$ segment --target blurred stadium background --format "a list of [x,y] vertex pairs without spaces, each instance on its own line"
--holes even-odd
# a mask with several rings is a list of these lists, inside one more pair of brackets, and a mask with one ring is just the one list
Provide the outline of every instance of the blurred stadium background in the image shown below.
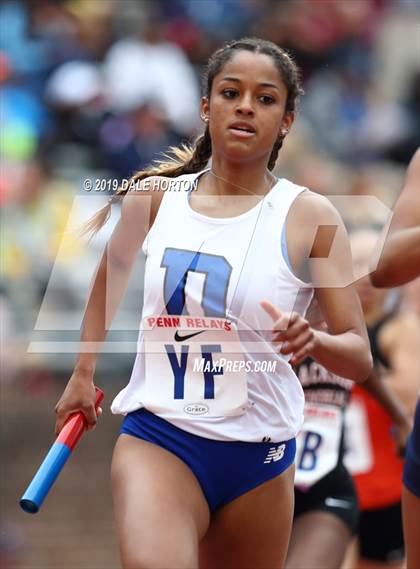
[[[98,257],[115,220],[88,247],[72,238],[68,223],[76,226],[105,202],[115,185],[174,144],[193,139],[201,130],[198,109],[201,76],[208,56],[224,41],[246,35],[261,36],[289,49],[302,69],[306,95],[301,99],[299,115],[280,155],[276,173],[326,195],[375,196],[391,208],[402,184],[406,166],[419,143],[420,125],[420,6],[417,0],[171,0],[137,1],[80,0],[66,1],[3,2],[0,8],[0,150],[1,154],[0,197],[2,212],[1,257],[1,439],[2,443],[0,565],[5,568],[46,569],[113,569],[119,566],[108,479],[109,463],[120,420],[106,411],[95,434],[84,439],[38,516],[32,518],[18,510],[18,499],[53,438],[53,408],[69,376],[74,357],[70,349],[58,349],[77,340],[88,286]],[[127,381],[134,353],[103,354],[95,381],[106,391],[107,403]],[[134,341],[141,298],[141,261],[111,336],[120,341]],[[348,227],[381,227],[386,220],[382,209],[367,205],[344,212]],[[411,310],[418,311],[413,293],[405,299]],[[95,189],[87,193],[85,180],[91,180]]]

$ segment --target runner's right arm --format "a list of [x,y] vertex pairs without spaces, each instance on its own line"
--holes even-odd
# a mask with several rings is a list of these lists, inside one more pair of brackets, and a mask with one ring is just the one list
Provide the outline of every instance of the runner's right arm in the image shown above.
[[376,268],[370,275],[372,284],[377,287],[392,287],[399,286],[408,282],[420,275],[420,149],[418,149],[409,165],[403,189],[394,208],[394,213],[388,235]]
[[111,323],[126,290],[135,259],[148,231],[156,216],[163,193],[155,190],[156,184],[153,184],[154,191],[147,190],[140,185],[139,190],[127,194],[123,199],[120,218],[105,249],[94,277],[88,300],[82,325],[80,353],[78,355],[73,373],[55,409],[57,416],[55,430],[57,435],[70,414],[81,410],[85,416],[89,428],[94,428],[97,418],[94,405],[95,393],[93,379],[98,355]]

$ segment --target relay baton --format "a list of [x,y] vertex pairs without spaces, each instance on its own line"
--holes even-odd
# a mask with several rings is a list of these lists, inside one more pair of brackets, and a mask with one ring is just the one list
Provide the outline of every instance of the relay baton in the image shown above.
[[[44,500],[68,459],[87,427],[86,419],[81,411],[71,415],[64,425],[41,465],[20,500],[20,505],[23,510],[28,513],[34,514],[38,512]],[[95,406],[96,412],[104,396],[104,392],[95,386],[96,395]]]

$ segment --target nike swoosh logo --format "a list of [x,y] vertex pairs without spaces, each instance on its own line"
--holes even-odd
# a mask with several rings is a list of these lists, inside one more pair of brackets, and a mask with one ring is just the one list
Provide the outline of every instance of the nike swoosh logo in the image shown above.
[[332,507],[339,507],[348,509],[352,507],[352,504],[349,502],[344,500],[332,498],[333,497],[329,497],[325,499],[325,505]]
[[183,336],[180,336],[177,330],[175,334],[174,337],[175,341],[180,342],[187,340],[206,331],[207,330],[202,330],[197,332]]

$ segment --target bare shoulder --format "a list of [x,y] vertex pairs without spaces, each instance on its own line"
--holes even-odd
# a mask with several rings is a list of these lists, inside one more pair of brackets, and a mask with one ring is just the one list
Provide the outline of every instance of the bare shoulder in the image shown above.
[[162,182],[165,178],[158,176],[153,176],[140,181],[131,185],[122,201],[121,216],[114,230],[109,242],[108,251],[111,259],[120,266],[130,266],[154,221],[163,196],[164,195]]
[[289,242],[296,241],[300,244],[301,253],[309,254],[308,247],[310,248],[314,245],[321,244],[320,240],[325,240],[330,243],[335,238],[342,234],[346,233],[343,222],[338,212],[331,202],[325,196],[306,190],[299,195],[295,200],[290,210],[287,221],[287,234],[290,239]]
[[333,224],[338,222],[342,223],[341,217],[336,209],[328,198],[320,194],[318,194],[309,190],[305,190],[298,196],[292,205],[290,212],[291,216],[300,222],[305,221],[311,226],[314,225],[325,224],[329,221]]
[[[306,190],[296,198],[289,212],[286,225],[286,229],[289,257],[295,274],[305,281],[311,280],[318,283],[336,282],[336,277],[330,274],[332,269],[336,272],[336,267],[340,267],[341,273],[346,277],[339,281],[347,284],[352,281],[351,260],[347,234],[341,217],[331,202],[324,196]],[[321,273],[323,277],[319,281]]]
[[132,184],[129,188],[122,202],[122,208],[121,217],[127,220],[133,218],[140,219],[139,216],[143,216],[145,212],[149,212],[150,218],[150,225],[152,224],[156,216],[164,194],[169,183],[174,179],[162,176],[151,176]]

